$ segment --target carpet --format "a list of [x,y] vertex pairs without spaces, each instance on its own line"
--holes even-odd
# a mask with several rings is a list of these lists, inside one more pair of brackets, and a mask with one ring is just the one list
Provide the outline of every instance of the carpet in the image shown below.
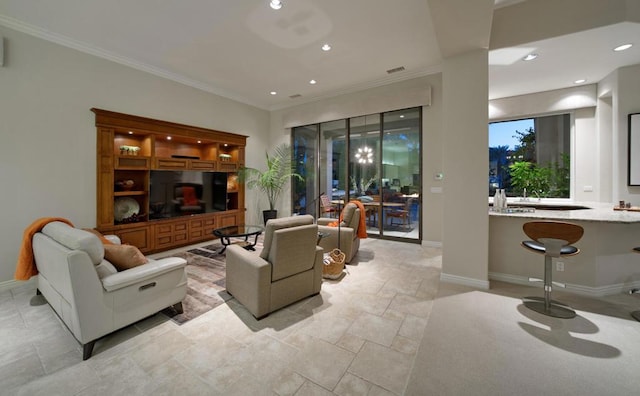
[[[620,395],[637,394],[640,384],[638,360],[640,353],[637,322],[607,315],[608,305],[599,300],[581,299],[583,306],[600,313],[577,310],[578,316],[573,319],[559,319],[545,316],[526,309],[519,298],[496,295],[486,291],[455,291],[463,288],[442,283],[435,301],[419,348],[405,395],[521,395]],[[564,297],[557,297],[562,301],[566,301]]]
[[[225,287],[226,267],[226,255],[217,253],[222,249],[222,244],[218,242],[203,247],[193,248],[175,253],[169,256],[184,258],[187,262],[187,294],[182,303],[183,307],[183,313],[179,314],[171,307],[161,311],[175,322],[181,325],[211,310],[232,298],[226,291]],[[261,249],[262,245],[260,244],[255,247]]]

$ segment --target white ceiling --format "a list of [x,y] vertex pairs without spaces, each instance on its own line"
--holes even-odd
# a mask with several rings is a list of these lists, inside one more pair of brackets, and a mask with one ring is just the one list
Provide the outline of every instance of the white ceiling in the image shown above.
[[[475,7],[480,0],[283,0],[284,7],[276,12],[268,6],[268,0],[182,0],[178,1],[138,0],[133,1],[79,0],[0,0],[0,24],[223,96],[269,110],[283,108],[314,100],[425,75],[440,71],[443,53],[450,54],[452,48],[442,37],[465,30],[455,26],[457,21],[437,21],[434,27],[430,6],[435,7],[437,18],[458,14],[441,12],[443,7],[465,3]],[[620,66],[640,63],[640,24],[627,22],[490,52],[490,98],[496,98],[570,86],[576,78],[585,78],[592,84]],[[623,53],[613,53],[612,46],[636,39],[638,45]],[[531,63],[519,61],[527,49],[535,50],[541,56]],[[495,0],[496,9],[522,4],[525,0]],[[406,70],[391,75],[385,71],[401,66]],[[319,48],[326,42],[334,48],[326,53]],[[469,42],[488,42],[488,38],[479,40],[471,35]],[[308,84],[311,79],[316,79],[317,85]],[[302,95],[293,100],[290,95]]]
[[[627,22],[615,24],[507,48],[489,51],[489,61],[490,99],[512,96],[573,86],[576,80],[585,78],[584,84],[593,84],[599,81],[617,68],[640,63],[640,24]],[[612,51],[617,45],[635,42],[635,46],[626,51],[618,52]],[[522,60],[528,53],[535,53],[539,55],[535,60],[529,61]]]

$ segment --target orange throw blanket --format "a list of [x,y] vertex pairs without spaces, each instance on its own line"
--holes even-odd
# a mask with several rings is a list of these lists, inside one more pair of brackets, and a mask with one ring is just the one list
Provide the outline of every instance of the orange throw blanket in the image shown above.
[[32,247],[32,239],[34,234],[41,231],[44,226],[49,223],[55,221],[60,221],[73,226],[69,220],[62,218],[48,217],[38,219],[25,229],[19,254],[16,266],[16,270],[14,276],[15,280],[28,280],[33,276],[38,274]]
[[[349,203],[354,203],[360,211],[360,216],[358,229],[357,234],[359,238],[363,239],[367,238],[365,211],[364,205],[358,200],[353,200]],[[343,216],[344,208],[339,217],[339,220],[335,222],[329,223],[328,226],[338,227],[339,222],[343,222]]]

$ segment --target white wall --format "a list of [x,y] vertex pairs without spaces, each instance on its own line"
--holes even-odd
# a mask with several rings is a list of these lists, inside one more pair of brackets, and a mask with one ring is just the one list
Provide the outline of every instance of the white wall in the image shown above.
[[481,49],[445,59],[443,67],[443,105],[442,118],[444,190],[443,215],[443,240],[442,279],[452,282],[466,284],[488,289],[488,238],[489,230],[487,210],[488,172],[489,167],[488,150],[488,110],[487,106],[488,88],[488,50]]
[[596,158],[599,162],[602,193],[607,195],[601,200],[611,202],[622,200],[630,202],[635,206],[640,206],[640,187],[633,187],[627,186],[628,159],[628,114],[640,112],[640,64],[617,69],[601,80],[598,85],[598,95],[597,122],[600,151]]
[[442,123],[443,99],[442,74],[437,74],[430,79],[432,100],[431,106],[423,109],[423,146],[422,165],[423,197],[422,203],[423,225],[423,241],[430,243],[437,246],[442,244],[442,232],[444,219],[443,202],[443,180],[437,180],[435,175],[443,173],[443,144]]
[[[5,63],[0,69],[0,183],[2,191],[0,195],[0,286],[12,279],[23,230],[37,218],[53,216],[68,218],[78,227],[94,227],[96,214],[96,132],[92,107],[236,133],[249,136],[246,157],[249,166],[260,166],[263,161],[263,148],[269,144],[269,112],[217,96],[5,28],[0,26],[0,35],[5,37]],[[251,209],[253,197],[247,193],[247,207]]]
[[[640,206],[640,187],[631,187],[627,186],[628,160],[628,113],[640,113],[640,65],[635,65],[618,69],[617,78],[617,89],[614,93],[614,110],[613,114],[614,122],[614,158],[618,160],[614,163],[615,175],[615,179],[617,182],[617,189],[614,183],[614,202],[621,200],[629,201],[636,206]],[[640,153],[635,153],[635,155],[640,155]]]
[[613,91],[614,87],[617,83],[617,72],[615,72],[606,77],[598,83],[598,104],[596,109],[597,131],[597,138],[596,143],[598,147],[598,152],[596,156],[597,173],[599,189],[598,196],[598,201],[603,202],[613,202],[613,161],[612,152],[613,132],[612,128],[613,106]]
[[599,182],[597,163],[593,158],[598,158],[599,149],[598,140],[598,132],[596,120],[596,107],[585,108],[577,109],[573,112],[574,128],[572,135],[574,149],[571,153],[571,161],[574,165],[571,177],[572,181],[572,198],[577,201],[591,201],[598,202],[602,187]]

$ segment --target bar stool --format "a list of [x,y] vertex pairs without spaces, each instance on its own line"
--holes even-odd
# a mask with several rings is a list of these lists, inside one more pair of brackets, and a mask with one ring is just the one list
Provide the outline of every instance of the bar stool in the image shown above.
[[[544,284],[544,297],[524,297],[523,302],[526,307],[539,313],[549,316],[566,319],[575,317],[576,313],[565,304],[551,299],[552,285],[565,287],[564,283],[552,282],[552,258],[577,255],[581,251],[572,245],[582,238],[584,231],[581,226],[569,223],[549,221],[534,221],[523,224],[523,231],[531,240],[522,241],[522,246],[531,251],[545,256]],[[529,281],[542,281],[542,280],[529,277]]]
[[[640,321],[640,310],[636,310],[636,311],[631,312],[631,316],[638,321]],[[640,247],[635,247],[631,250],[635,253],[640,253]],[[640,289],[633,289],[629,292],[632,294],[640,293]]]

